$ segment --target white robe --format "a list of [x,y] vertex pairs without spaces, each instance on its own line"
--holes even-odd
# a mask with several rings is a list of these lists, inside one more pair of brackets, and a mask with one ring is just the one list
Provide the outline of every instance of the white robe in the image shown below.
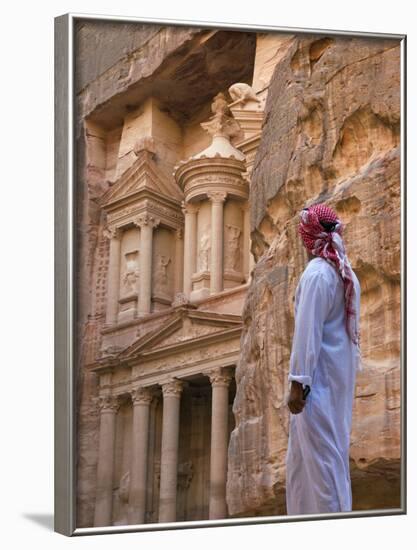
[[[309,261],[299,281],[295,296],[295,327],[290,362],[289,385],[293,379],[311,387],[304,409],[300,414],[290,414],[289,436],[286,460],[286,495],[287,511],[288,515],[328,513],[352,511],[352,502],[349,457],[350,435],[356,371],[360,366],[359,348],[351,341],[345,327],[344,294],[343,282],[335,268],[322,258],[318,257]],[[360,284],[354,273],[354,283],[356,290],[356,302],[357,320],[359,327]]]

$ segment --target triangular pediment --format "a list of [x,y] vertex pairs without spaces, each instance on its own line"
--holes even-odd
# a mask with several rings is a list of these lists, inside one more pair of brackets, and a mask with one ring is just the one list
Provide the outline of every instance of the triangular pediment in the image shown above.
[[150,332],[142,336],[135,342],[119,354],[119,358],[124,360],[141,355],[146,355],[169,349],[174,349],[188,344],[198,345],[199,341],[203,345],[207,340],[222,335],[240,330],[242,323],[241,315],[223,314],[193,310],[183,310],[179,312],[173,312],[172,317],[167,321],[165,320],[163,326]]
[[132,197],[139,192],[148,191],[164,196],[170,199],[176,199],[180,202],[183,198],[183,194],[174,179],[170,180],[159,168],[148,152],[144,151],[138,157],[131,167],[128,168],[102,197],[101,202],[102,206],[110,205],[122,199]]

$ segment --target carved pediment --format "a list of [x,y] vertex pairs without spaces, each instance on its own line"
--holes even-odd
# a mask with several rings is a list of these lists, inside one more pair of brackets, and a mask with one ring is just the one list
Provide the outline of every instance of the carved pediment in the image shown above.
[[173,350],[177,348],[185,348],[188,346],[203,346],[209,341],[213,339],[224,337],[241,329],[242,323],[241,315],[223,314],[186,309],[182,311],[173,313],[171,320],[165,322],[163,327],[154,330],[149,333],[142,336],[129,347],[119,354],[119,359],[126,360],[140,356],[145,356],[167,350]]
[[204,323],[193,321],[189,317],[183,319],[183,321],[175,331],[161,340],[161,341],[154,344],[154,346],[149,349],[143,351],[150,351],[165,348],[163,347],[194,339],[213,333],[219,332],[219,327],[206,325]]
[[144,150],[139,155],[134,164],[127,169],[113,185],[101,198],[101,205],[105,207],[112,205],[121,199],[132,198],[137,194],[141,192],[148,191],[152,194],[161,195],[169,199],[181,201],[184,197],[182,192],[174,180],[171,181],[158,167],[152,158],[152,154],[148,151]]

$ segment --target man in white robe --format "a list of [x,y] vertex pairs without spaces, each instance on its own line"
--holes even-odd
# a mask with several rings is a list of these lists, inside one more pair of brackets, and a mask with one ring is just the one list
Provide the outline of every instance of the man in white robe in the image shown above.
[[[302,211],[299,229],[310,258],[297,286],[295,297],[295,325],[289,371],[290,395],[287,403],[291,413],[290,418],[288,448],[286,460],[286,502],[288,515],[346,512],[352,510],[352,499],[349,463],[349,451],[352,413],[355,385],[356,369],[360,367],[359,328],[360,296],[360,284],[348,261],[340,235],[343,226],[335,213],[324,205],[316,205]],[[302,396],[308,387],[308,396]]]

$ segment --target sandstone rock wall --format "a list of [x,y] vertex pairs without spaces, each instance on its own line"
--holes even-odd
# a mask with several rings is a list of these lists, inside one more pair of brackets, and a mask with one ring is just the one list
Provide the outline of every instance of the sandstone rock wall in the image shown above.
[[400,49],[398,41],[306,36],[292,38],[284,55],[276,65],[267,100],[262,138],[255,160],[250,193],[252,250],[257,261],[244,307],[244,330],[241,341],[241,355],[236,374],[237,393],[233,407],[236,424],[230,441],[227,498],[230,515],[239,516],[285,513],[285,461],[289,414],[285,404],[288,386],[287,379],[293,329],[293,302],[296,285],[308,258],[297,235],[298,211],[312,202],[325,201],[334,207],[346,224],[345,239],[351,263],[360,280],[362,290],[361,315],[363,371],[358,377],[354,412],[351,455],[354,509],[378,508],[399,506],[400,412],[400,108]]

